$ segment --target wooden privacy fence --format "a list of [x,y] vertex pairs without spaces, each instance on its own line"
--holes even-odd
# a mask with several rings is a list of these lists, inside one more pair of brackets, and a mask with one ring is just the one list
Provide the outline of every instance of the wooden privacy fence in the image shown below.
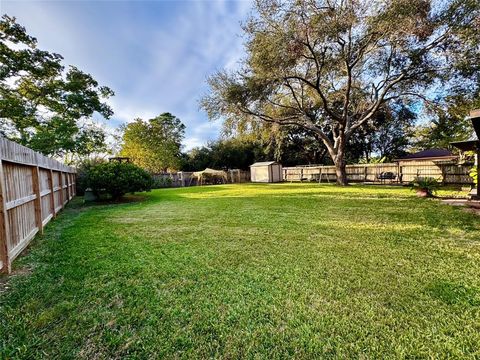
[[[155,186],[160,188],[167,187],[181,187],[194,186],[198,185],[197,183],[197,179],[193,176],[193,172],[183,171],[178,172],[167,172],[163,173],[153,174],[153,178],[154,178],[156,182]],[[228,183],[244,183],[250,181],[250,172],[248,171],[237,169],[230,169],[226,171],[227,175],[227,179]]]
[[238,169],[229,169],[228,171],[227,169],[228,181],[230,183],[242,183],[249,182],[250,180],[250,171]]
[[[409,183],[417,177],[431,177],[437,179],[445,184],[472,184],[474,180],[468,175],[472,165],[444,163],[419,162],[398,163],[366,164],[346,165],[347,180],[351,182],[391,183],[389,182],[404,183]],[[301,181],[336,182],[336,174],[334,166],[296,166],[296,167],[283,167],[283,181]],[[386,179],[381,176],[382,173],[393,173],[394,179]]]
[[64,206],[75,194],[75,184],[76,170],[57,161],[16,143],[0,137],[0,272],[10,272],[12,262],[26,247],[37,233],[43,232],[43,228]]

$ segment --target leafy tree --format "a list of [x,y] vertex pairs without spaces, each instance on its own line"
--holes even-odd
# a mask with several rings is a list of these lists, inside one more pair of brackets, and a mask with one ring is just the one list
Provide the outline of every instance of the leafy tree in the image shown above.
[[103,130],[87,120],[96,112],[108,119],[112,114],[112,109],[103,101],[114,94],[108,87],[100,86],[92,76],[72,66],[66,70],[62,63],[62,55],[37,49],[37,39],[27,34],[25,28],[17,23],[15,18],[3,14],[0,23],[0,134],[48,155],[66,156],[71,153],[78,155],[95,151],[102,151],[105,144]]
[[283,126],[296,126],[315,133],[322,141],[336,167],[338,184],[346,184],[346,147],[354,135],[392,101],[401,101],[412,106],[421,102],[440,101],[445,95],[469,90],[472,82],[477,80],[478,66],[464,59],[479,59],[478,33],[479,0],[446,0],[442,1],[416,0],[357,1],[315,0],[291,1],[269,0],[256,2],[256,11],[245,26],[247,55],[240,69],[232,72],[220,71],[209,79],[210,93],[202,99],[202,105],[211,118],[226,118],[227,123],[244,125],[259,121],[274,123]]
[[292,166],[304,164],[332,164],[327,157],[327,152],[325,148],[321,143],[320,139],[314,134],[297,127],[289,127],[287,126],[278,128],[276,133],[272,132],[273,135],[265,151],[267,154],[271,154],[268,159],[274,159],[286,166]]
[[369,163],[381,160],[384,162],[392,161],[397,158],[406,155],[407,151],[411,144],[411,137],[413,129],[413,125],[416,120],[416,114],[402,104],[392,103],[377,112],[370,122],[366,124],[354,134],[352,136],[346,148],[346,158],[348,163]]
[[216,141],[210,142],[205,146],[195,148],[183,155],[183,161],[182,170],[187,171],[191,171],[203,169],[207,167],[211,167],[221,169],[241,169],[248,170],[250,165],[258,161],[276,160],[280,162],[285,166],[292,166],[300,164],[317,164],[328,163],[328,159],[325,159],[326,151],[316,138],[310,134],[303,131],[270,128],[271,132],[269,137],[262,139],[252,140],[248,134],[231,138],[221,139]]
[[263,134],[262,141],[263,151],[266,156],[266,159],[271,160],[273,159],[281,163],[285,166],[293,166],[301,164],[327,164],[331,165],[331,161],[326,157],[327,153],[325,147],[321,144],[320,140],[315,134],[295,126],[279,126],[275,124],[267,123],[263,123]]
[[118,200],[127,193],[132,193],[136,192],[149,191],[153,185],[153,179],[151,175],[141,168],[131,163],[110,162],[106,163],[102,163],[88,167],[84,176],[83,181],[85,188],[91,188],[95,194],[99,197],[104,194],[110,195],[113,200]]
[[76,175],[76,195],[83,196],[85,191],[88,187],[86,182],[87,178],[87,174],[89,173],[90,169],[98,165],[103,164],[107,162],[104,158],[98,157],[92,157],[90,158],[82,158],[76,165],[77,174]]
[[169,170],[178,170],[181,165],[181,143],[184,137],[185,127],[179,119],[170,113],[164,113],[154,118],[146,121],[139,119],[122,127],[122,144],[120,152],[121,156],[129,157],[135,164],[153,173],[163,172]]
[[477,89],[472,96],[465,95],[449,97],[447,103],[443,108],[435,107],[429,110],[429,114],[433,119],[429,123],[417,126],[414,136],[414,148],[417,150],[422,150],[430,148],[448,148],[455,152],[459,150],[453,147],[449,144],[454,141],[460,141],[468,139],[473,133],[470,120],[466,117],[472,109],[480,108],[480,83],[478,83]]
[[76,126],[75,121],[71,119],[61,119],[57,117],[53,117],[47,122],[43,123],[37,128],[37,132],[32,136],[27,145],[33,149],[41,150],[42,153],[59,155],[62,154],[64,162],[71,164],[80,162],[94,154],[104,153],[108,152],[105,132],[98,125],[85,123],[80,128]]
[[248,169],[250,165],[257,161],[266,160],[265,147],[259,142],[251,141],[243,139],[237,139],[223,139],[209,143],[205,146],[190,150],[184,157],[182,169],[188,171],[202,170],[208,167],[220,169]]

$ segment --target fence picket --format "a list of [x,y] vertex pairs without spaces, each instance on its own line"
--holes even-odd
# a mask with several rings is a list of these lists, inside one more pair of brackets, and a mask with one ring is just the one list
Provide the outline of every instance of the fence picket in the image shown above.
[[[473,181],[469,174],[471,166],[448,163],[443,163],[433,164],[430,162],[417,161],[405,163],[357,164],[346,166],[347,178],[351,182],[385,182],[378,176],[382,173],[389,172],[395,174],[394,182],[406,184],[410,182],[418,176],[432,177],[437,179],[445,184],[472,184]],[[283,181],[336,181],[335,166],[305,166],[283,167]]]
[[9,258],[9,235],[10,233],[8,217],[6,205],[6,187],[5,180],[3,172],[3,162],[0,158],[0,213],[0,239],[1,271],[10,272],[11,268]]
[[[11,262],[25,249],[36,234],[43,231],[43,227],[55,216],[55,193],[59,191],[60,209],[71,199],[70,192],[74,193],[75,177],[76,170],[57,161],[4,138],[0,136],[0,272],[11,272]],[[59,180],[60,186],[58,190],[54,188],[54,175],[60,175]],[[61,179],[64,174],[69,181]]]

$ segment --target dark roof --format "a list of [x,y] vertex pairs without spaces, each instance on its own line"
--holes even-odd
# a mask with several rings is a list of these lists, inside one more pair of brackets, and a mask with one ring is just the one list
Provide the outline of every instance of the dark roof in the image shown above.
[[464,141],[459,141],[453,142],[450,144],[456,147],[463,151],[472,151],[479,150],[480,143],[479,138],[480,140],[480,110],[475,110],[470,113],[470,117],[474,131],[474,134],[468,139]]
[[475,139],[472,139],[468,140],[455,142],[451,142],[450,144],[455,147],[463,151],[473,151],[477,150],[479,143],[479,141]]
[[428,149],[412,154],[410,154],[402,158],[398,159],[399,160],[411,160],[429,158],[442,158],[455,157],[455,155],[450,151],[446,149]]

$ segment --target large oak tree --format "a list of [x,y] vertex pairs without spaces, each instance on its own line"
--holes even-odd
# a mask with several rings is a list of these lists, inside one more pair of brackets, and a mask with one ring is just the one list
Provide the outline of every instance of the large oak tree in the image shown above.
[[337,184],[347,184],[345,168],[345,149],[352,136],[373,119],[374,115],[394,101],[415,109],[421,107],[421,103],[439,102],[447,95],[469,91],[478,74],[479,0],[304,0],[294,1],[268,0],[257,1],[253,15],[244,26],[246,38],[246,57],[238,71],[219,71],[209,79],[210,93],[202,99],[202,105],[211,118],[221,118],[234,125],[263,121],[286,126],[297,126],[314,133],[321,139],[336,166]]

